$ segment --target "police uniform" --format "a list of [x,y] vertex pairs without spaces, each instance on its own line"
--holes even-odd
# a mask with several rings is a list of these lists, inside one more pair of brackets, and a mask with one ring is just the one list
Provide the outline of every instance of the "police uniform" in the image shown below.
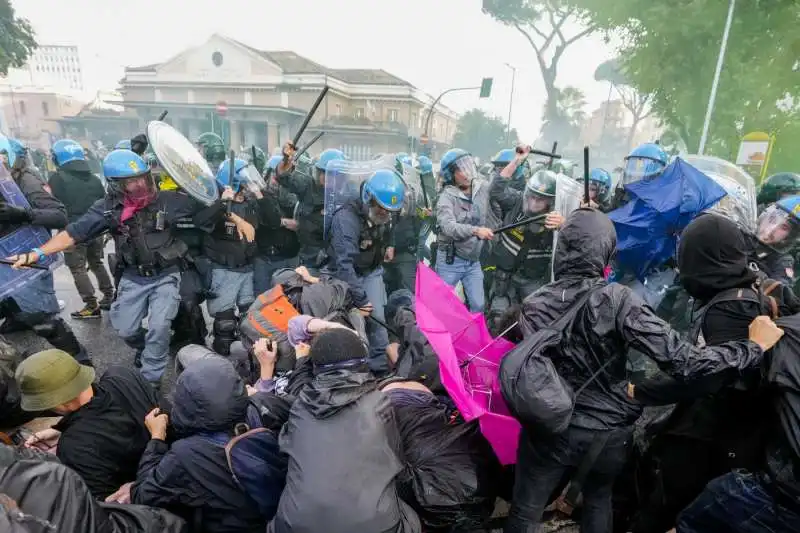
[[299,264],[307,267],[312,272],[318,272],[320,251],[324,250],[324,222],[325,190],[324,186],[311,176],[297,171],[277,173],[276,178],[279,184],[290,192],[296,195],[298,202],[296,218],[298,222],[297,235],[300,244],[299,257]]
[[[110,311],[111,324],[123,340],[137,352],[144,378],[151,383],[159,383],[167,363],[172,322],[179,310],[181,271],[185,264],[188,247],[173,231],[177,220],[194,215],[196,223],[203,218],[225,208],[218,203],[205,209],[181,191],[160,191],[154,200],[123,221],[123,201],[115,195],[110,195],[94,204],[84,216],[65,229],[75,242],[87,241],[109,230],[114,239],[118,264],[123,270],[115,300]],[[148,317],[148,328],[144,329],[141,322]]]
[[272,276],[276,271],[286,268],[295,269],[299,264],[298,256],[300,247],[297,233],[282,226],[282,219],[292,219],[298,204],[297,197],[286,188],[275,183],[269,185],[262,199],[258,201],[260,216],[260,223],[256,231],[256,244],[258,251],[254,261],[254,289],[257,296],[272,287]]
[[[86,350],[79,342],[70,328],[58,314],[60,310],[54,287],[53,273],[48,272],[13,292],[11,296],[2,302],[2,312],[6,319],[3,329],[11,331],[16,327],[31,328],[37,335],[45,339],[55,347],[68,353],[83,364],[91,364]],[[5,203],[0,207],[0,221],[5,233],[10,233],[24,223],[49,229],[60,229],[67,225],[66,207],[47,191],[40,177],[31,168],[12,168],[12,175],[20,190],[30,205],[24,222],[17,218],[20,209]]]

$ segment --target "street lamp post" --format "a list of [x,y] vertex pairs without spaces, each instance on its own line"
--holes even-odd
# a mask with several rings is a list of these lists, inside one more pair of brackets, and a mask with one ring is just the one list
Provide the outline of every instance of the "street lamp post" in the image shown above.
[[432,103],[426,117],[423,137],[429,140],[429,129],[431,118],[436,106],[442,98],[442,97],[451,92],[471,90],[480,90],[482,99],[490,96],[493,78],[483,78],[481,86],[477,87],[454,88],[443,91]]
[[512,70],[512,74],[511,91],[510,95],[508,116],[507,125],[507,129],[506,144],[508,145],[510,142],[510,137],[511,123],[513,103],[515,84],[516,68],[508,63],[504,64]]
[[730,0],[729,8],[726,23],[724,29],[721,45],[707,108],[698,153],[699,155],[703,155],[707,139],[714,106],[725,55],[734,13],[735,7],[735,0]]

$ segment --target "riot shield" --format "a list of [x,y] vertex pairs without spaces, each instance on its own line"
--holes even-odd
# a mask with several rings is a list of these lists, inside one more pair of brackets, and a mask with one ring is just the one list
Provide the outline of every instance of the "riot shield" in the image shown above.
[[418,170],[412,166],[403,164],[403,173],[402,178],[405,185],[405,190],[404,203],[402,216],[421,216],[421,208],[425,207],[422,189],[422,182],[420,174]]
[[149,143],[159,162],[176,184],[196,200],[205,205],[211,205],[219,198],[219,192],[214,173],[204,158],[192,143],[184,136],[170,125],[159,121],[151,121],[147,127],[147,134]]
[[757,193],[754,179],[740,168],[730,162],[711,156],[687,155],[685,160],[724,188],[728,195],[707,211],[718,213],[729,218],[741,226],[751,231],[755,231],[757,216]]
[[387,168],[386,162],[382,159],[369,161],[336,160],[328,163],[325,175],[324,218],[324,239],[328,239],[334,213],[348,203],[358,198],[361,193],[361,185],[376,171],[382,169],[394,169],[393,161]]
[[243,169],[242,174],[244,177],[243,183],[248,190],[253,193],[264,191],[267,187],[266,181],[264,179],[252,163],[250,163]]
[[[556,193],[554,205],[554,210],[562,215],[565,219],[574,211],[579,208],[583,198],[583,185],[568,175],[562,174],[557,174]],[[558,232],[554,232],[553,250],[556,250],[558,239]],[[554,282],[554,279],[551,268],[551,278]]]
[[[38,226],[27,226],[15,227],[10,232],[6,232],[5,227],[0,235],[0,252],[3,258],[29,251],[35,247],[40,247],[51,238],[50,231]],[[63,263],[62,254],[56,254],[45,258],[39,265],[47,266],[50,270],[30,269],[13,270],[9,265],[0,265],[0,299],[4,298],[20,288],[53,270]],[[0,164],[0,191],[5,202],[11,205],[26,208],[30,207],[26,198],[5,168]]]

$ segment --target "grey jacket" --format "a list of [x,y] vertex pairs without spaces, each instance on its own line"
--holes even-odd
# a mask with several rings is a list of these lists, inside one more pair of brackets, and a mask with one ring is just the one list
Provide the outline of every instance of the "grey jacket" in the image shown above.
[[455,242],[456,254],[460,258],[471,261],[479,260],[482,248],[484,243],[472,234],[475,228],[486,226],[489,208],[489,183],[482,179],[475,179],[473,183],[472,196],[468,197],[457,187],[453,185],[446,186],[438,197],[436,209],[436,217],[438,225],[437,239],[441,250],[451,242]]

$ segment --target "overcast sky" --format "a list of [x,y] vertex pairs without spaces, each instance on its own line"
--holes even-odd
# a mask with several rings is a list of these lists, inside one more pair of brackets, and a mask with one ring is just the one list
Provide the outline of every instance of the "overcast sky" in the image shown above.
[[[461,112],[477,106],[506,120],[513,72],[504,63],[517,67],[512,124],[526,141],[536,140],[545,93],[532,48],[516,30],[503,26],[481,12],[481,0],[263,0],[138,0],[131,2],[100,0],[71,0],[67,5],[50,0],[11,0],[18,14],[30,20],[41,44],[71,44],[79,46],[84,72],[84,85],[91,91],[116,88],[125,66],[162,62],[188,47],[202,43],[216,31],[263,50],[291,50],[332,68],[382,68],[435,95],[448,88],[478,86],[482,77],[495,77],[492,98],[479,101],[477,91],[446,96],[443,102]],[[577,86],[584,90],[592,110],[607,97],[608,86],[593,81],[594,68],[614,53],[599,37],[590,37],[574,44],[563,57],[557,84]]]

